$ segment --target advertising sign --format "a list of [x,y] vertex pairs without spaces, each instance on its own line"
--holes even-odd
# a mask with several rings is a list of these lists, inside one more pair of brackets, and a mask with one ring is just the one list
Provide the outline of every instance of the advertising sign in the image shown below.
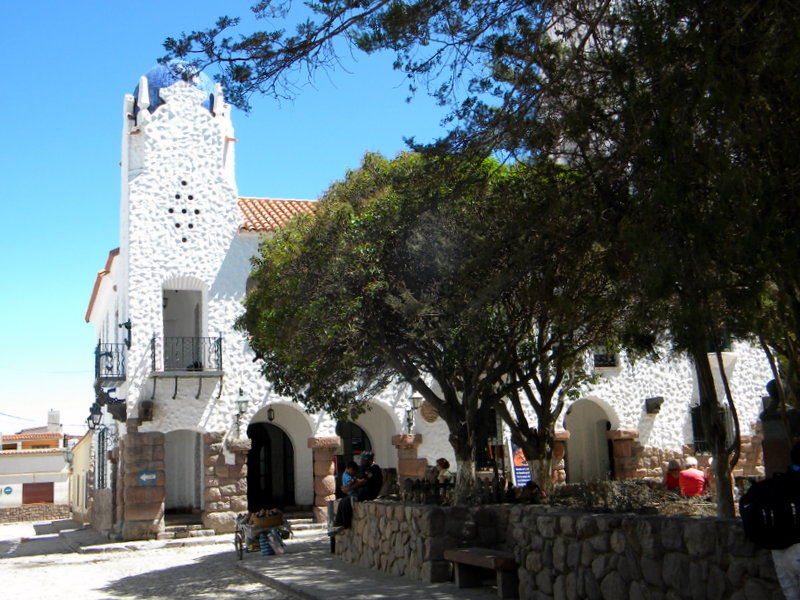
[[517,487],[522,487],[531,480],[530,470],[521,448],[512,442],[509,442],[512,456],[512,470],[514,485]]

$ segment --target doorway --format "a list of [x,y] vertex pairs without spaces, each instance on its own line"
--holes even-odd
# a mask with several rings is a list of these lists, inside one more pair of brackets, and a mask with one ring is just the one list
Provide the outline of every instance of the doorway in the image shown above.
[[199,515],[202,510],[202,498],[203,466],[201,436],[198,432],[187,430],[171,431],[165,435],[165,478],[166,482],[165,513],[172,515]]
[[598,404],[590,400],[585,399],[578,401],[570,407],[565,417],[565,428],[570,432],[566,458],[567,480],[570,483],[586,482],[596,480],[607,480],[613,478],[610,445],[607,434],[610,429],[610,422],[606,413]]
[[373,451],[372,443],[365,431],[353,422],[338,422],[336,428],[336,433],[342,439],[341,454],[335,455],[336,467],[336,497],[339,498],[344,496],[340,489],[342,475],[348,462],[352,461],[359,462],[357,458],[362,452],[369,451]]
[[251,449],[248,454],[247,487],[248,511],[255,512],[263,508],[283,508],[295,506],[294,449],[290,439],[282,429],[269,423],[258,422],[250,425],[246,432],[252,442]]

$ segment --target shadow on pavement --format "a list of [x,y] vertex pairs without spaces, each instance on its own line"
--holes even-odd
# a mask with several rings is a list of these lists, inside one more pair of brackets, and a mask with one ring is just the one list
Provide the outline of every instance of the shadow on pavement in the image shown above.
[[238,600],[248,595],[265,599],[275,599],[283,597],[253,581],[235,570],[236,558],[234,551],[227,549],[197,558],[190,564],[158,570],[123,578],[100,589],[114,597],[120,597],[155,600],[160,599],[174,599],[189,600],[193,599]]

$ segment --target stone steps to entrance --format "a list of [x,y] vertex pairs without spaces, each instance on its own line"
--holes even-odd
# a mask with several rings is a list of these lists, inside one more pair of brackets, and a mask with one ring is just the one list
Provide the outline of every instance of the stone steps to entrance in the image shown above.
[[191,524],[189,525],[181,525],[167,526],[164,531],[158,534],[157,539],[161,540],[178,539],[213,536],[216,535],[213,529],[203,529],[202,524]]

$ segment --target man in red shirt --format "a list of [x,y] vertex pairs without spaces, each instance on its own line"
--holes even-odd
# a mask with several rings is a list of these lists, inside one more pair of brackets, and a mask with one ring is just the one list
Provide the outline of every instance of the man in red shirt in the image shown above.
[[707,480],[704,472],[697,468],[698,463],[696,458],[688,456],[685,460],[685,468],[679,473],[679,483],[682,496],[687,497],[699,496],[705,493],[707,486]]

